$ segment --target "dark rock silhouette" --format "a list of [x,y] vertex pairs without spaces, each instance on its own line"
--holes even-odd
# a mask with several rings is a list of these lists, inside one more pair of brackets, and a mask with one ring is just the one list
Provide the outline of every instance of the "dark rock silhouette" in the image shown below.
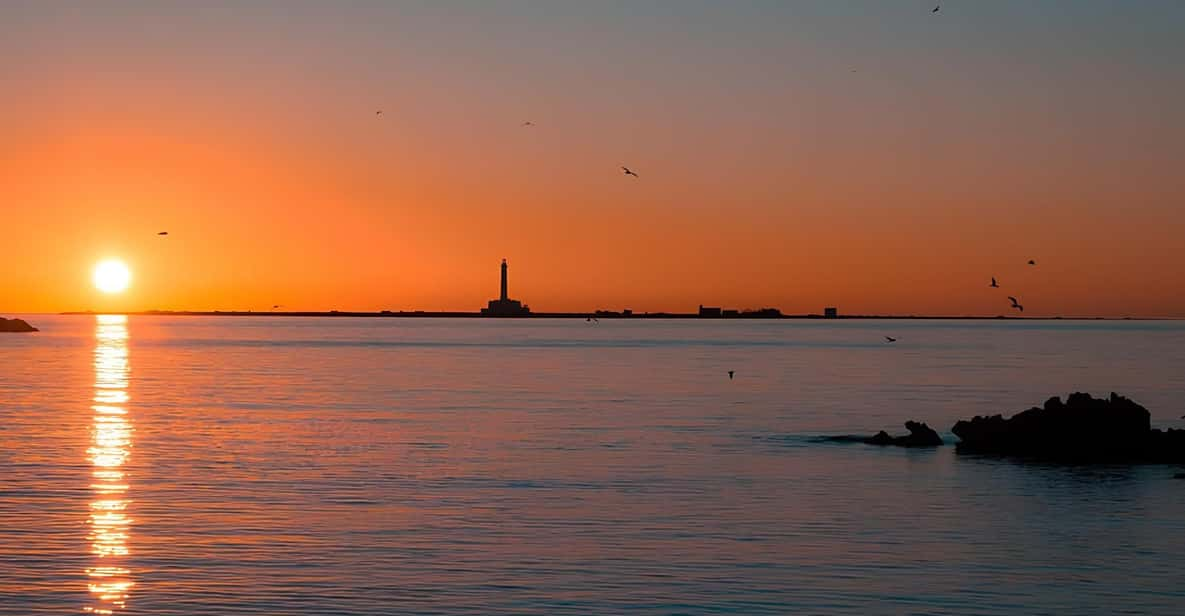
[[1020,456],[1046,460],[1083,463],[1098,462],[1185,462],[1185,430],[1169,430],[1165,432],[1151,429],[1149,411],[1132,400],[1113,393],[1107,398],[1095,398],[1085,393],[1073,393],[1063,403],[1059,397],[1049,398],[1042,407],[1035,407],[1006,419],[999,415],[987,417],[978,416],[969,421],[958,421],[951,431],[961,439],[957,449],[962,452]]
[[1185,473],[1178,473],[1174,475],[1174,479],[1185,479]]
[[820,440],[830,442],[856,442],[874,445],[886,446],[919,447],[929,447],[940,446],[944,444],[940,436],[924,422],[906,421],[905,425],[911,434],[900,436],[891,436],[886,431],[881,431],[870,437],[852,435],[832,436],[824,437]]
[[0,332],[13,333],[36,332],[40,330],[32,326],[22,319],[8,319],[0,317]]

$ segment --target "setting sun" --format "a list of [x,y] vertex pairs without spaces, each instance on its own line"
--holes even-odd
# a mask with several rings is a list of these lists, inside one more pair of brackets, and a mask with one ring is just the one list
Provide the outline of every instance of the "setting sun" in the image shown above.
[[104,293],[112,294],[119,293],[127,289],[131,281],[131,273],[129,269],[123,262],[116,259],[108,259],[97,264],[93,272],[93,282],[96,288]]

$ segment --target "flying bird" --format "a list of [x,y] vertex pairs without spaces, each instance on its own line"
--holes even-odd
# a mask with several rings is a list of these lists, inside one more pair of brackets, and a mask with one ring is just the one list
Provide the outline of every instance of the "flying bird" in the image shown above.
[[375,113],[376,116],[382,115],[383,113],[383,111],[381,110],[377,110]]
[[931,12],[933,13],[937,13],[940,11],[941,5],[937,5]]
[[894,343],[898,340],[897,339],[889,336],[884,336],[884,337],[888,343]]
[[999,286],[995,277],[992,277],[990,287],[993,288],[999,288]]
[[534,126],[534,123],[530,121],[525,121],[520,125],[525,127]]
[[1007,297],[1011,302],[1011,307],[1017,309],[1022,313],[1024,309],[1023,305],[1019,304],[1017,298],[1010,296]]
[[729,370],[728,373],[729,379],[732,380],[733,380],[735,371],[731,370]]
[[1031,259],[1026,263],[1031,266],[1035,266],[1036,264],[1035,260]]
[[637,174],[627,167],[623,166],[621,167],[625,175],[628,175],[636,177],[635,178],[639,177],[638,174]]
[[272,309],[274,310],[283,307],[280,305],[273,305]]
[[157,233],[158,236],[165,236],[169,235],[169,232],[167,231],[162,231]]

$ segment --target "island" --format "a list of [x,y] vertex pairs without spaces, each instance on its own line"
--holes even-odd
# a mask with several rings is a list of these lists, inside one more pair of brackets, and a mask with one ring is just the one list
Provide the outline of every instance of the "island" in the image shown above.
[[40,330],[23,320],[15,318],[11,319],[0,317],[0,333],[19,333],[36,332]]

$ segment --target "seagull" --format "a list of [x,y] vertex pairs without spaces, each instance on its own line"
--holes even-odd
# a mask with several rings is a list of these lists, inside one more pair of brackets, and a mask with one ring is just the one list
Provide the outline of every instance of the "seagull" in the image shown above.
[[735,371],[731,370],[729,370],[728,373],[729,379],[732,380],[733,380]]
[[621,167],[625,175],[630,175],[635,177],[635,178],[639,177],[638,174],[637,174],[627,167],[623,166]]
[[526,121],[522,123],[521,126],[527,127],[534,126],[534,123],[530,121]]
[[1019,304],[1017,298],[1008,295],[1008,299],[1012,302],[1012,306],[1010,307],[1018,309],[1022,313],[1024,309],[1023,305]]
[[992,277],[990,287],[993,288],[999,288],[999,286],[995,277]]
[[169,235],[169,232],[165,231],[162,231],[157,233],[158,236],[165,236]]
[[1027,264],[1031,266],[1035,266],[1036,264],[1035,260],[1031,259],[1030,259]]
[[272,309],[274,310],[283,307],[280,305],[273,305]]
[[894,343],[898,340],[897,339],[892,337],[886,336],[884,336],[884,337],[888,343]]
[[937,5],[931,12],[933,13],[937,13],[940,11],[941,5]]
[[381,110],[377,110],[375,113],[376,116],[382,115],[383,113],[383,111]]

